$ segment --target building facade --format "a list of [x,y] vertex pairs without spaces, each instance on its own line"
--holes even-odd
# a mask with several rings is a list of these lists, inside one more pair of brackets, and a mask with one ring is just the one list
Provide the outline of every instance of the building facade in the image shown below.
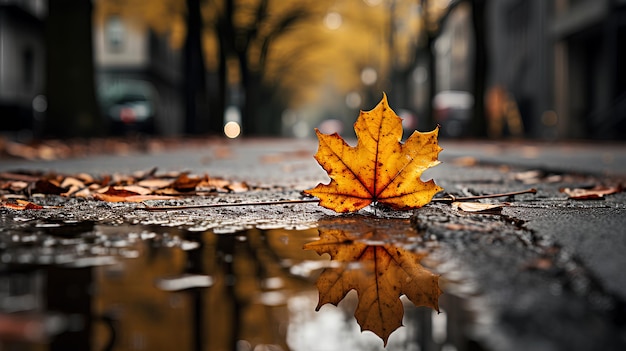
[[44,112],[46,107],[43,96],[45,87],[45,55],[44,20],[47,12],[46,1],[40,0],[1,0],[0,6],[0,130],[7,131],[32,131],[38,128],[39,113]]
[[554,15],[549,29],[552,39],[555,69],[554,102],[559,121],[558,132],[559,136],[576,137],[589,137],[599,139],[615,139],[626,140],[626,0],[560,0],[555,2]]
[[[146,26],[115,14],[109,14],[101,21],[94,21],[93,35],[94,65],[98,96],[103,118],[109,118],[113,107],[110,92],[124,90],[126,95],[117,98],[125,99],[142,95],[149,101],[154,121],[153,132],[165,135],[181,134],[183,130],[183,108],[181,96],[181,51],[171,47],[166,35],[159,35]],[[48,13],[47,0],[0,0],[0,133],[6,132],[28,138],[40,136],[47,107],[46,92],[46,20]]]
[[102,21],[96,22],[94,30],[94,47],[96,74],[100,99],[103,115],[111,117],[108,110],[114,108],[110,99],[117,99],[110,94],[145,95],[154,110],[154,132],[163,135],[173,135],[183,133],[183,108],[181,96],[182,87],[181,62],[181,51],[173,48],[169,44],[166,36],[157,34],[141,23],[117,14],[105,14]]
[[489,82],[490,86],[503,86],[518,105],[526,136],[544,139],[575,139],[579,138],[600,139],[626,139],[626,67],[623,63],[626,59],[626,0],[559,0],[553,1],[531,0],[501,0],[489,2],[488,11]]

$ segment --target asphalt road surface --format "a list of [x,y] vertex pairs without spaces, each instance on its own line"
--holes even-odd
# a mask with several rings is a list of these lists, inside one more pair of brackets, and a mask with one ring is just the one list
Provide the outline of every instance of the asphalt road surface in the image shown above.
[[[563,188],[624,185],[626,177],[626,144],[492,142],[443,141],[440,158],[444,163],[426,172],[422,179],[432,178],[450,194],[465,196],[500,193],[535,188],[537,193],[486,201],[507,205],[500,212],[493,214],[472,214],[456,210],[447,204],[433,204],[397,216],[411,219],[411,223],[426,238],[443,248],[434,260],[443,277],[449,276],[447,288],[463,302],[463,309],[471,321],[464,322],[466,337],[476,341],[486,350],[626,350],[626,258],[626,193],[613,194],[597,200],[572,200],[559,190]],[[158,167],[159,171],[184,171],[246,181],[267,190],[246,194],[225,195],[225,201],[261,201],[302,198],[300,192],[328,179],[312,157],[317,147],[314,140],[224,140],[186,147],[176,147],[150,152],[131,152],[125,155],[102,155],[51,161],[0,160],[0,172],[23,170],[51,171],[61,173],[126,173]],[[337,215],[312,203],[274,208],[250,207],[215,210],[208,216],[197,211],[181,213],[145,213],[129,217],[126,205],[107,208],[109,215],[102,217],[102,207],[69,202],[64,211],[77,211],[76,218],[101,221],[105,224],[134,223],[180,223],[188,228],[232,232],[253,226],[264,227],[314,228],[319,219]],[[16,227],[13,213],[3,209],[1,224],[6,232]],[[206,200],[190,200],[184,204],[196,204]],[[26,217],[38,214],[19,214]]]

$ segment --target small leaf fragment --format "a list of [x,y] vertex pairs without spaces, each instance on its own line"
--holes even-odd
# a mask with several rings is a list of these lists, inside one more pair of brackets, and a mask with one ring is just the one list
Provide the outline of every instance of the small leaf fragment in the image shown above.
[[452,203],[451,206],[454,208],[459,209],[466,212],[482,212],[493,211],[501,209],[506,204],[495,204],[476,202],[461,202],[457,201]]
[[15,210],[40,210],[46,208],[46,207],[27,201],[19,199],[18,200],[17,198],[16,203],[6,203],[2,204],[3,207]]
[[622,191],[621,186],[617,186],[609,187],[599,185],[592,188],[593,189],[575,188],[571,189],[567,188],[560,189],[560,191],[568,195],[570,199],[580,200],[599,199],[604,198],[605,195],[608,195],[618,193]]

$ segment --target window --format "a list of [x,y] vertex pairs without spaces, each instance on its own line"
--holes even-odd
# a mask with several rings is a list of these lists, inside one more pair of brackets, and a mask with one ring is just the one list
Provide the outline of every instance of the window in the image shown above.
[[117,15],[113,15],[108,18],[105,25],[105,38],[106,44],[109,50],[114,52],[118,52],[123,49],[125,32],[125,28],[121,18]]

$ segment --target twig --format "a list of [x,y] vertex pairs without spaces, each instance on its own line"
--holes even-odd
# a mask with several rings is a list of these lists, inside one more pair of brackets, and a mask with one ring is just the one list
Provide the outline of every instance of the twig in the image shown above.
[[320,201],[317,199],[309,199],[305,200],[288,200],[272,201],[256,202],[228,203],[218,203],[198,205],[169,206],[148,206],[135,208],[138,210],[155,211],[169,211],[174,210],[197,209],[205,208],[224,207],[251,206],[278,205],[290,204],[309,203],[316,203]]
[[[177,210],[196,209],[222,207],[258,206],[294,204],[307,203],[316,203],[320,201],[317,199],[305,199],[301,200],[287,200],[273,201],[253,202],[231,203],[219,203],[196,205],[170,206],[148,206],[144,204],[144,207],[137,207],[136,210],[157,211],[168,211]],[[532,188],[521,191],[476,196],[462,197],[456,197],[452,196],[445,198],[436,198],[432,199],[432,202],[441,202],[450,203],[456,201],[466,201],[489,198],[504,197],[530,193],[537,193],[536,189]]]
[[473,200],[490,198],[505,197],[523,194],[531,193],[535,193],[538,191],[534,188],[530,188],[525,190],[513,192],[502,193],[494,194],[482,195],[463,197],[455,197],[451,195],[449,197],[439,198],[435,198],[430,201],[434,202],[444,202],[449,203],[457,201],[469,201]]

